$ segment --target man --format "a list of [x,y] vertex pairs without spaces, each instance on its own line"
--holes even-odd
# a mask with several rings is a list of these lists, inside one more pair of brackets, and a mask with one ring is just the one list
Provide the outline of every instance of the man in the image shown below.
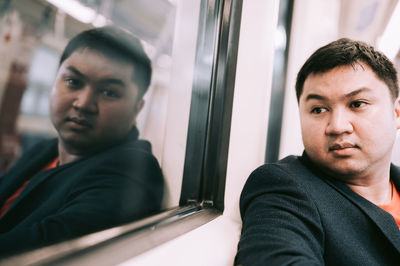
[[245,265],[398,265],[400,261],[400,169],[391,164],[391,156],[397,130],[400,126],[400,116],[397,73],[392,63],[382,54],[367,44],[347,39],[340,39],[319,49],[306,61],[297,76],[296,89],[305,151],[301,157],[289,156],[275,163],[264,165],[254,171],[249,178],[242,192],[240,205],[243,222],[242,234],[235,263]]
[[51,120],[58,133],[59,138],[41,143],[26,153],[0,181],[0,254],[5,255],[29,248],[36,247],[85,234],[144,217],[160,209],[164,184],[161,170],[156,159],[151,153],[150,143],[138,139],[138,132],[135,126],[137,116],[143,105],[142,98],[149,85],[151,76],[151,64],[138,39],[124,31],[109,27],[87,30],[79,34],[70,41],[61,56],[59,68],[50,98],[50,114]]

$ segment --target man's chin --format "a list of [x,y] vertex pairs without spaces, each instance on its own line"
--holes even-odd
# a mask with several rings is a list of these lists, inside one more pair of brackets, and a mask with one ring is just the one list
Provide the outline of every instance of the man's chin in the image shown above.
[[91,136],[85,137],[81,136],[77,137],[68,137],[64,136],[59,138],[60,142],[61,141],[64,148],[68,153],[78,155],[89,155],[101,152],[117,144],[120,141],[117,139],[108,139],[106,140],[102,139],[100,140],[95,137]]
[[343,163],[338,163],[336,164],[323,166],[324,170],[332,177],[339,180],[344,181],[348,180],[348,179],[359,175],[363,173],[362,172],[366,170],[366,167],[362,165],[351,164]]
[[97,142],[92,138],[85,138],[81,136],[77,137],[76,136],[72,137],[62,136],[59,139],[62,145],[67,152],[71,154],[80,155],[91,154],[95,153],[99,150],[101,150],[103,145],[102,145]]
[[362,172],[368,166],[363,163],[355,158],[351,158],[351,157],[339,159],[326,157],[321,159],[322,158],[314,158],[317,156],[309,156],[311,160],[319,168],[324,172],[335,179],[339,179],[353,176],[358,174]]

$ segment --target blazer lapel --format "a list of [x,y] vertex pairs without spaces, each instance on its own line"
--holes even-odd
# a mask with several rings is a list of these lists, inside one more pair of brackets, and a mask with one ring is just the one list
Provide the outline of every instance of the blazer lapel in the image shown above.
[[39,185],[49,178],[54,175],[54,173],[58,171],[60,169],[52,169],[36,174],[34,177],[25,188],[21,193],[15,200],[9,208],[3,217],[4,217],[14,208],[33,190]]
[[[315,166],[304,151],[302,157],[299,158],[307,168],[317,177],[321,179],[345,197],[364,212],[376,225],[393,245],[399,253],[400,251],[400,231],[393,217],[388,213],[382,209],[353,191],[346,185],[342,182],[340,182],[327,176]],[[400,191],[400,169],[392,164],[390,170],[390,178],[394,183],[397,189]]]
[[[400,253],[400,231],[393,217],[388,213],[382,209],[353,191],[349,187],[343,183],[332,179],[325,179],[326,182],[360,208],[377,226]],[[395,184],[396,188],[400,188],[400,170],[392,165],[391,170],[391,178]]]
[[42,168],[54,158],[57,156],[57,140],[51,140],[41,143],[43,144],[37,146],[25,154],[8,173],[4,176],[0,186],[0,206],[14,193],[20,188],[25,181],[32,177],[34,177],[13,203],[4,215],[3,218],[30,192],[38,185],[50,176],[55,172],[51,170],[39,173]]

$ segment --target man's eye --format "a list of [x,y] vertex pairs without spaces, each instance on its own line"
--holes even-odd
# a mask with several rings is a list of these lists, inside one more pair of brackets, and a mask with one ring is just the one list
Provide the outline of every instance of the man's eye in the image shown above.
[[82,82],[80,80],[72,78],[65,78],[64,81],[67,85],[69,87],[74,88],[78,88],[82,86]]
[[311,113],[318,114],[322,113],[327,111],[327,109],[323,107],[316,107],[312,109],[311,112]]
[[101,89],[101,94],[107,97],[118,98],[119,96],[119,94],[113,90],[107,89],[103,89],[102,91]]
[[358,108],[362,107],[366,105],[366,103],[361,101],[355,101],[351,103],[350,106],[352,108]]

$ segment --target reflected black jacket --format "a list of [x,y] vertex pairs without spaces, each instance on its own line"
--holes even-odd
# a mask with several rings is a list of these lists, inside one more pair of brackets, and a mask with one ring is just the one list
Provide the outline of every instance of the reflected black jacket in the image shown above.
[[0,181],[0,206],[30,177],[35,176],[0,220],[0,251],[1,257],[28,248],[36,247],[85,234],[144,217],[160,209],[163,196],[164,184],[161,170],[157,161],[151,152],[151,145],[146,141],[138,140],[138,129],[133,128],[128,138],[122,143],[98,154],[42,172],[38,173],[41,169],[58,155],[57,140],[44,141],[28,151]]
[[[289,156],[279,162],[262,166],[255,170],[250,176],[242,192],[240,203],[240,208],[243,221],[242,233],[236,257],[236,264],[252,265],[400,265],[400,231],[393,217],[388,213],[354,192],[343,183],[330,179],[317,170],[305,153],[302,157]],[[400,169],[392,164],[390,175],[396,187],[400,192]]]

